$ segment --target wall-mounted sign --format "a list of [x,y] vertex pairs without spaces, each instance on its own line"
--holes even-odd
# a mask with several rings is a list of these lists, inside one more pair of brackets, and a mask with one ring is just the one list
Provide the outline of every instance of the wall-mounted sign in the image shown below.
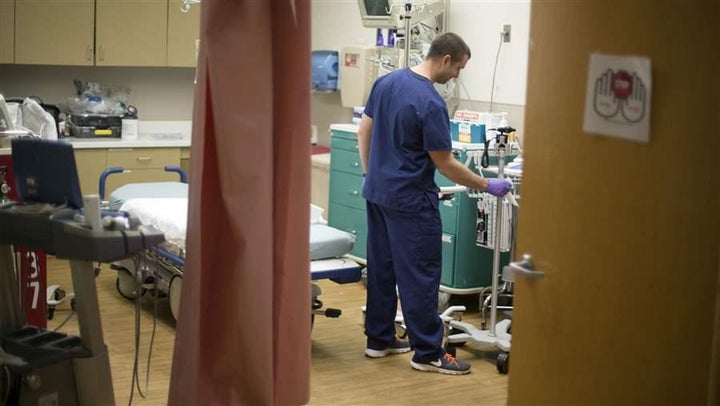
[[598,54],[592,54],[590,60],[586,92],[585,111],[583,125],[583,131],[587,133],[606,135],[641,142],[649,143],[649,127],[651,92],[651,63],[649,58],[632,56],[628,57]]

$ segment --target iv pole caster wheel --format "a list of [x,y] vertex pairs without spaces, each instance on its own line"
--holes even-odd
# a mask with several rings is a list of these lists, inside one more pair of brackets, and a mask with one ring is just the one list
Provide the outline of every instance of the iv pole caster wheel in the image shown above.
[[509,370],[509,364],[510,356],[509,352],[503,351],[503,352],[499,353],[497,359],[497,369],[499,373],[504,374],[508,374]]

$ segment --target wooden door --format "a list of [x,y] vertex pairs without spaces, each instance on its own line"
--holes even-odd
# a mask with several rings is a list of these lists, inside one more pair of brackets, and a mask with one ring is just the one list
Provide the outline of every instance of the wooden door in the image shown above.
[[183,0],[170,0],[168,12],[168,38],[167,61],[168,66],[177,67],[196,67],[196,41],[199,41],[200,13],[200,4],[193,4],[187,12],[181,11]]
[[[543,279],[517,281],[510,368],[508,404],[515,405],[705,405],[708,398],[718,268],[719,205],[718,194],[720,167],[718,112],[718,3],[714,0],[653,2],[630,0],[622,1],[531,2],[529,70],[525,128],[524,174],[518,230],[518,252],[532,254],[538,269],[547,273]],[[590,54],[595,53],[648,56],[652,64],[652,88],[649,144],[583,133],[583,112]]]
[[93,65],[95,0],[15,0],[15,64],[62,65]]
[[97,0],[96,44],[97,48],[96,66],[166,66],[168,14],[168,0],[142,0],[136,1],[114,0]]

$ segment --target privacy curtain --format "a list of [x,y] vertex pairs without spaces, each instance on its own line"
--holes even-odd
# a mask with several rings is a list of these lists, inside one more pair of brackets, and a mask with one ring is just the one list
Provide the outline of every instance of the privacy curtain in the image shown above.
[[186,266],[183,281],[180,314],[177,326],[169,398],[169,405],[256,405],[308,403],[309,395],[310,353],[309,197],[310,183],[309,135],[310,121],[310,2],[298,0],[202,0],[199,60],[194,105]]

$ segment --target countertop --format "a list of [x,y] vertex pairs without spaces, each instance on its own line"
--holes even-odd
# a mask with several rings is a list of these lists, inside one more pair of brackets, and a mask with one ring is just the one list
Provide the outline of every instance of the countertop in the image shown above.
[[[190,147],[191,143],[191,133],[192,125],[191,121],[140,121],[138,124],[138,130],[139,134],[137,140],[130,140],[119,138],[62,138],[61,141],[70,143],[76,149],[141,148],[184,147]],[[0,148],[0,155],[7,155],[11,154],[11,148]]]
[[357,133],[358,129],[359,126],[354,124],[348,123],[339,123],[337,124],[331,124],[330,127],[331,130],[343,131],[346,132]]

